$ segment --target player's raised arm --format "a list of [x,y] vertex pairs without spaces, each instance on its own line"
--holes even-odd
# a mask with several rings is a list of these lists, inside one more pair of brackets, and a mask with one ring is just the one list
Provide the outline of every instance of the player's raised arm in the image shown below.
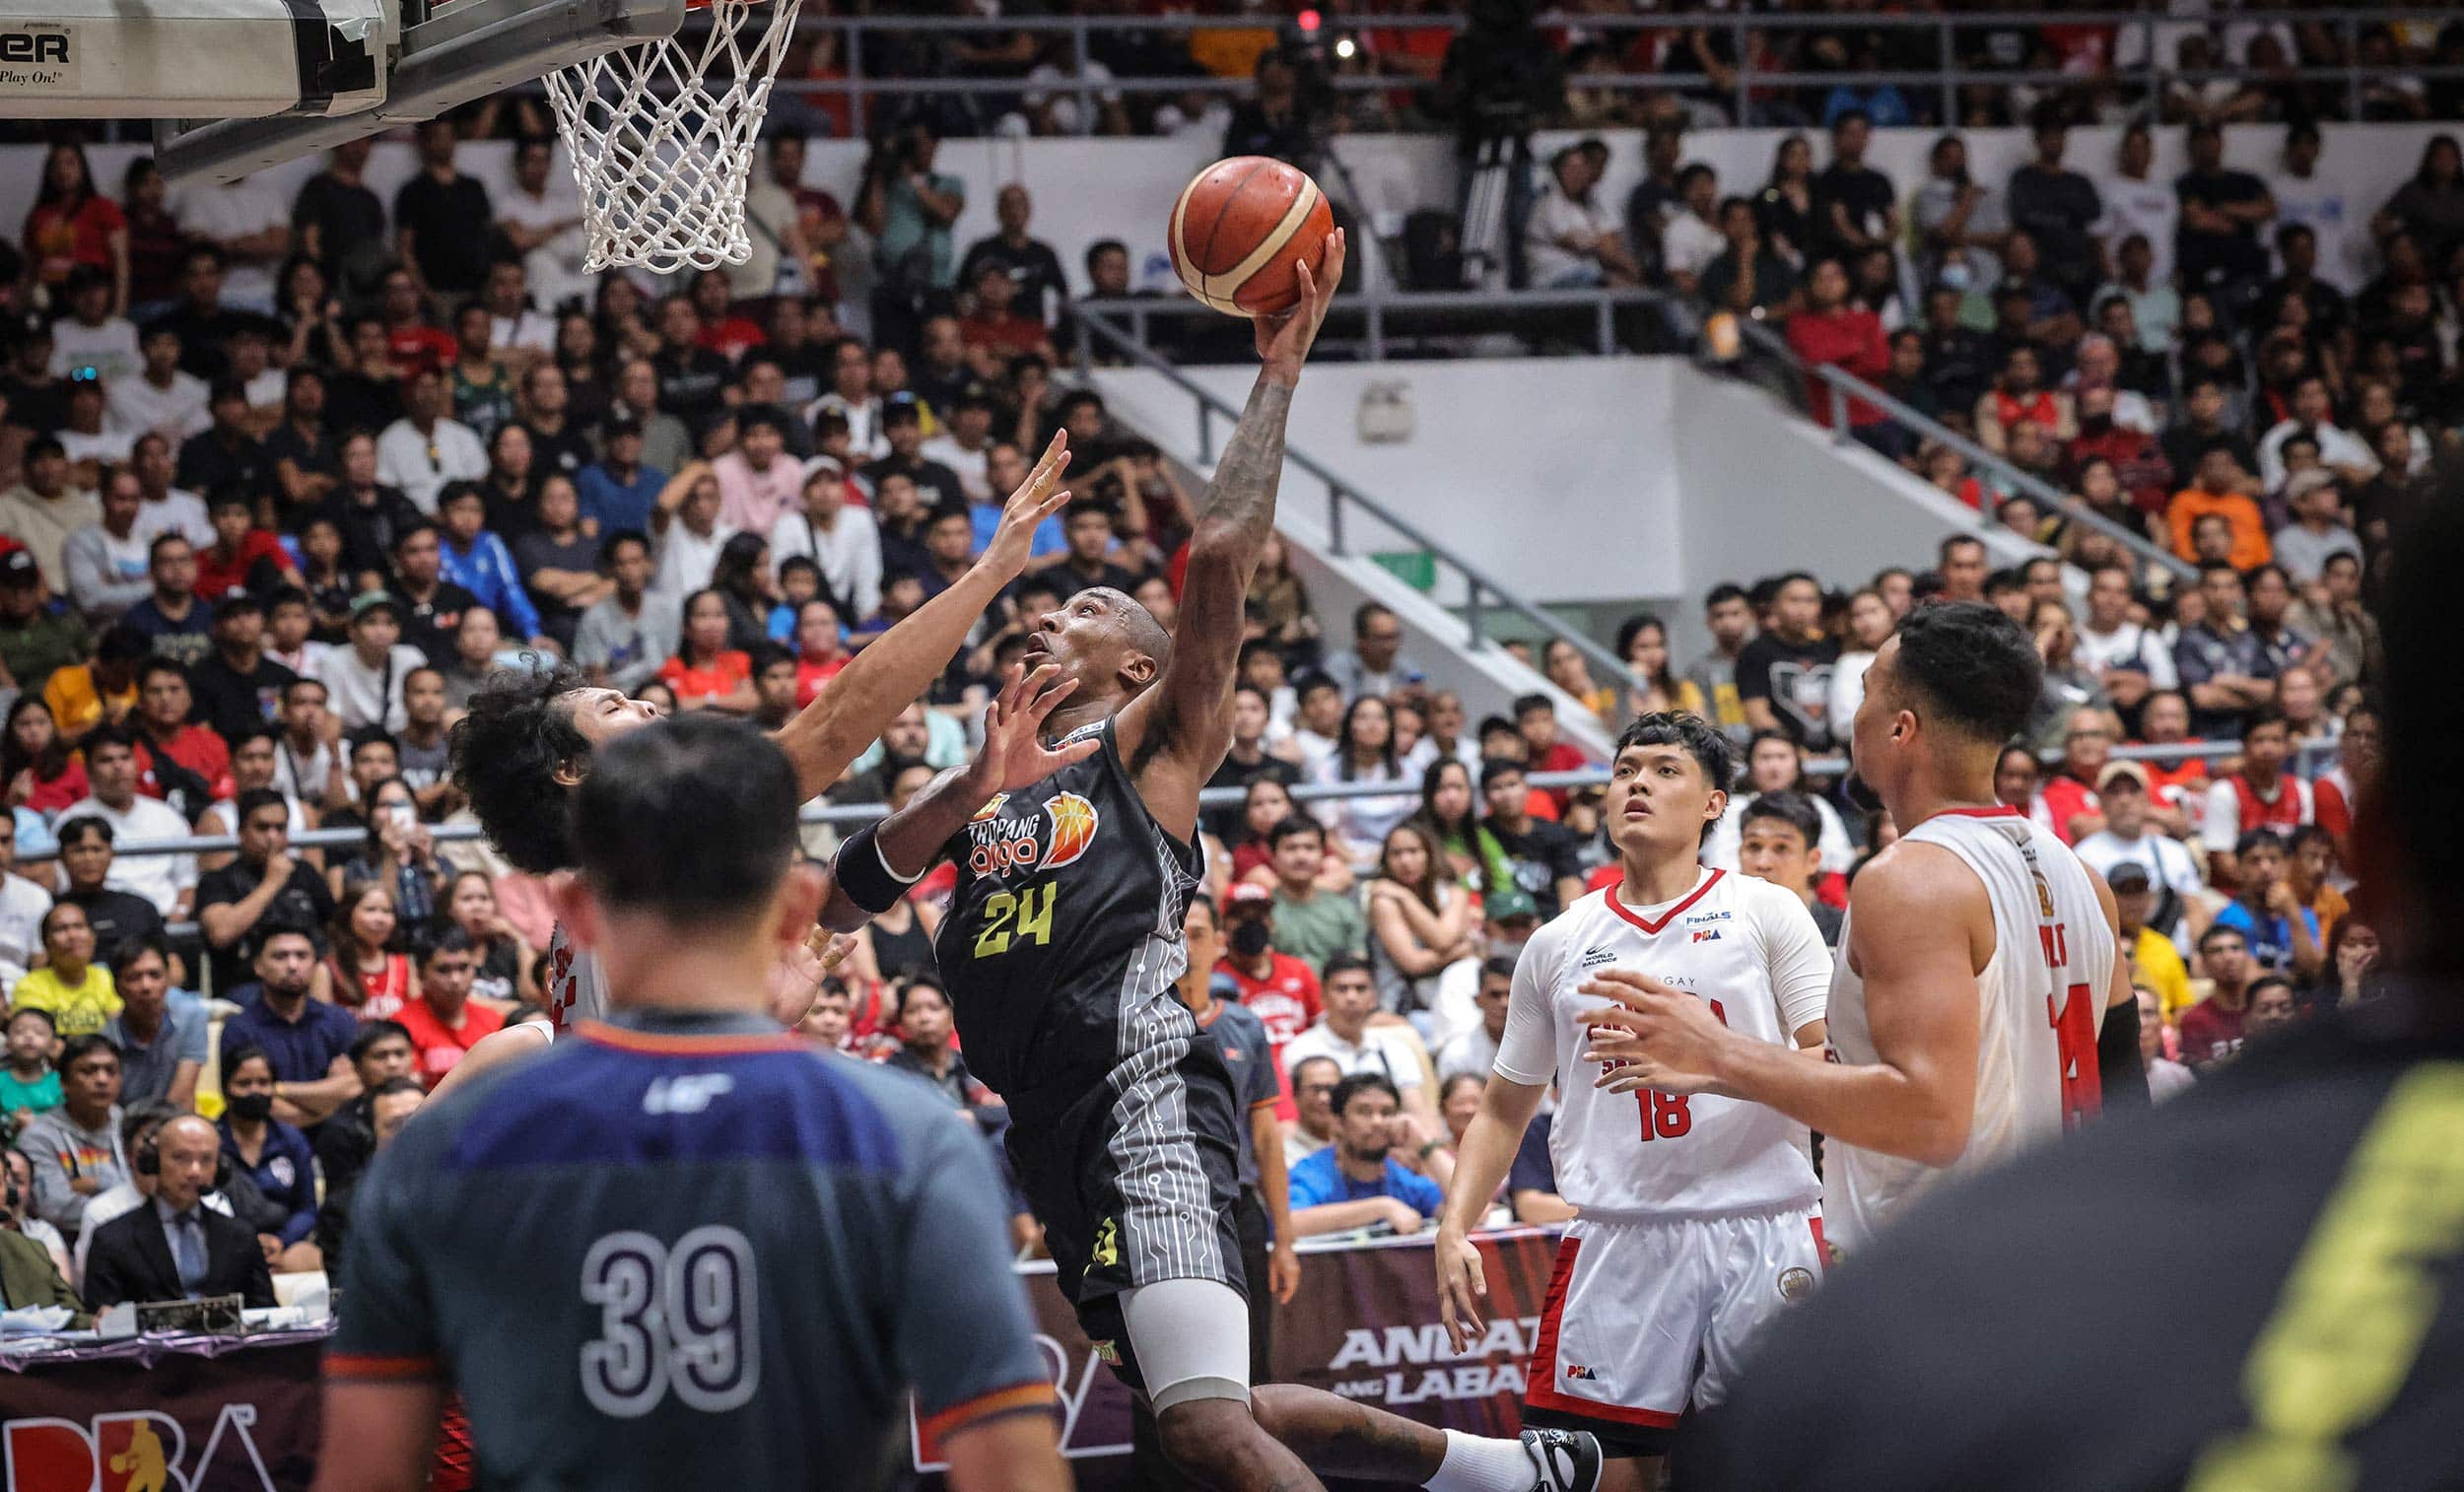
[[1168,831],[1187,839],[1195,830],[1198,792],[1230,745],[1229,703],[1248,589],[1272,529],[1290,405],[1304,363],[1343,275],[1345,239],[1339,229],[1328,237],[1316,266],[1297,265],[1301,299],[1291,313],[1255,320],[1256,343],[1263,366],[1241,418],[1216,466],[1190,539],[1188,568],[1172,644],[1158,685],[1139,696],[1117,716],[1120,752],[1135,774],[1148,809]]
[[1642,1086],[1672,1092],[1716,1092],[1768,1106],[1841,1143],[1941,1167],[1954,1163],[1966,1148],[1974,1118],[1980,1017],[1976,992],[1977,947],[1990,946],[1994,915],[1981,881],[1951,852],[1931,844],[1902,843],[1869,864],[1852,887],[1849,955],[1869,993],[1871,1035],[1880,1060],[1870,1065],[1811,1061],[1782,1046],[1745,1038],[1721,1025],[1700,997],[1627,971],[1604,968],[1582,990],[1614,1002],[1587,1021],[1595,1029],[1588,1058],[1623,1060],[1632,1065],[1602,1075],[1602,1085]]
[[1091,738],[1053,748],[1042,742],[1041,727],[1054,709],[1075,689],[1075,681],[1054,682],[1061,670],[1049,664],[1014,679],[986,711],[984,744],[968,767],[946,771],[913,797],[906,807],[847,839],[833,866],[831,894],[819,917],[824,928],[850,932],[888,908],[930,867],[940,851],[996,793],[1021,789],[1100,750],[1100,742]]
[[2140,1012],[2128,957],[2119,932],[2118,911],[2112,892],[2102,873],[2091,866],[2084,866],[2097,897],[2101,911],[2116,939],[2114,966],[2109,983],[2107,1006],[2098,1028],[2097,1056],[2102,1107],[2106,1109],[2145,1109],[2152,1103],[2142,1051]]
[[1023,571],[1037,524],[1065,507],[1070,494],[1060,486],[1068,461],[1065,433],[1057,433],[1028,478],[1009,499],[992,540],[968,573],[859,652],[805,710],[780,729],[776,738],[796,772],[799,790],[808,798],[826,789],[907,706],[923,695],[961,647],[971,627],[992,607],[999,592]]

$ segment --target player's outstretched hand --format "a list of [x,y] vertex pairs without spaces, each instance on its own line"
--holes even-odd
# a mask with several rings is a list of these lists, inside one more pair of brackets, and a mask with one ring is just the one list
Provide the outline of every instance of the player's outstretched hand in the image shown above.
[[1341,281],[1346,257],[1345,233],[1338,228],[1328,236],[1314,267],[1305,260],[1295,267],[1301,296],[1292,309],[1278,315],[1254,317],[1255,344],[1259,355],[1270,372],[1281,374],[1287,381],[1294,380],[1321,327]]
[[1027,479],[1008,498],[995,532],[979,562],[1012,577],[1025,570],[1036,529],[1046,519],[1061,510],[1070,499],[1070,493],[1060,485],[1069,459],[1066,431],[1057,431]]
[[817,924],[802,943],[785,950],[773,971],[769,989],[771,1014],[782,1026],[791,1029],[799,1024],[817,999],[823,982],[851,957],[858,941],[853,934],[833,932]]
[[1061,680],[1059,665],[1046,664],[1012,681],[986,711],[984,744],[968,769],[970,789],[988,799],[995,793],[1019,790],[1096,753],[1102,743],[1092,738],[1052,749],[1041,739],[1045,718],[1076,688],[1075,680]]
[[1594,1084],[1615,1094],[1643,1088],[1685,1094],[1717,1091],[1715,1072],[1720,1047],[1731,1035],[1702,999],[1648,976],[1627,969],[1602,969],[1579,988],[1580,992],[1614,1001],[1579,1018],[1590,1031],[1584,1059],[1610,1063]]
[[1442,1322],[1456,1351],[1468,1352],[1483,1333],[1479,1304],[1487,1295],[1482,1261],[1475,1246],[1465,1236],[1453,1231],[1451,1224],[1441,1230],[1434,1249]]

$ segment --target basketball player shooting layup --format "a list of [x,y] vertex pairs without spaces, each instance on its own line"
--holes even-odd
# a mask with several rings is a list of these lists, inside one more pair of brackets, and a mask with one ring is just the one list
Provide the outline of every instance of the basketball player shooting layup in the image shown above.
[[1524,1492],[1595,1485],[1600,1452],[1589,1436],[1534,1431],[1516,1443],[1442,1432],[1321,1390],[1250,1384],[1249,1322],[1233,1226],[1238,1119],[1225,1062],[1174,994],[1185,966],[1184,903],[1201,877],[1194,841],[1200,789],[1229,750],[1231,691],[1245,596],[1272,525],[1287,415],[1304,360],[1342,274],[1343,237],[1331,235],[1292,313],[1255,323],[1263,371],[1216,469],[1192,538],[1177,640],[1131,598],[1108,587],[1081,591],[1040,620],[1021,663],[1038,706],[1057,690],[1073,694],[1049,716],[1061,750],[1093,741],[1097,753],[1020,790],[990,798],[951,773],[840,849],[827,924],[844,929],[888,907],[944,852],[957,861],[958,887],[935,942],[971,1068],[1008,1101],[1013,1166],[1088,1334],[1154,1410],[1164,1455],[1197,1483],[1225,1490],[1317,1487],[1309,1470],[1467,1492]]
[[[608,688],[587,687],[571,668],[526,675],[500,673],[474,700],[450,738],[454,780],[497,848],[519,869],[544,876],[574,865],[566,804],[587,773],[593,749],[662,718],[657,708]],[[1065,433],[1057,433],[1038,464],[1009,499],[987,550],[965,575],[861,651],[809,706],[774,735],[796,774],[801,802],[819,794],[942,672],[974,624],[1025,567],[1036,525],[1070,500],[1060,482],[1068,462]],[[576,1019],[605,1015],[607,1005],[595,959],[573,943],[560,922],[549,947],[549,1021],[510,1027],[475,1044],[447,1079],[465,1081],[498,1062],[535,1050]],[[786,1026],[799,1018],[819,981],[794,983],[803,1004],[774,1011]]]
[[2118,945],[2115,902],[2101,878],[2018,809],[1996,803],[1992,788],[1996,757],[2023,725],[2040,690],[2041,662],[2029,637],[1991,605],[1941,602],[1913,611],[1879,651],[1853,723],[1853,765],[1902,830],[1856,877],[1826,1011],[1832,1062],[1813,1062],[1721,1024],[1703,1000],[1646,973],[1604,968],[1582,988],[1616,1002],[1595,1014],[1594,1053],[1629,1062],[1598,1079],[1608,1088],[1725,1094],[1766,1105],[1825,1135],[1823,1217],[1833,1243],[1850,1252],[1942,1178],[1982,1170],[2097,1114],[2103,1096],[2145,1104],[2135,997]]
[[1736,760],[1726,735],[1691,713],[1647,713],[1620,735],[1602,811],[1621,860],[1622,880],[1576,902],[1533,938],[1518,961],[1494,1074],[1462,1145],[1435,1248],[1442,1316],[1458,1351],[1478,1340],[1484,1281],[1479,1255],[1467,1236],[1486,1210],[1553,1078],[1563,1095],[1549,1136],[1560,1192],[1581,1211],[1562,1241],[1526,1396],[1525,1425],[1592,1431],[1610,1458],[1603,1487],[1653,1489],[1680,1413],[1719,1402],[1736,1375],[1741,1349],[1788,1303],[1811,1293],[1824,1266],[1818,1196],[1805,1126],[1764,1106],[1713,1094],[1616,1093],[1593,1086],[1586,1017],[1601,1007],[1582,987],[1603,967],[1640,970],[1704,1008],[1721,1027],[1784,1059],[1817,1065],[1832,959],[1805,903],[1783,887],[1700,865],[1701,840],[1725,810]]

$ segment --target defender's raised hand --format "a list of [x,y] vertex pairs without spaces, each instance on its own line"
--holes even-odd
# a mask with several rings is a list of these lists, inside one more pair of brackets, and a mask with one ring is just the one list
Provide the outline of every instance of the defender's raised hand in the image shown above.
[[986,711],[984,744],[967,770],[970,787],[985,796],[1021,789],[1096,753],[1102,743],[1091,738],[1054,749],[1044,744],[1041,731],[1047,716],[1076,688],[1076,680],[1060,680],[1060,665],[1046,664],[1012,681]]
[[1070,492],[1060,485],[1069,459],[1066,431],[1057,431],[1025,482],[1008,498],[996,530],[979,563],[994,568],[1010,577],[1022,573],[1030,555],[1034,532],[1041,522],[1061,510],[1071,498]]

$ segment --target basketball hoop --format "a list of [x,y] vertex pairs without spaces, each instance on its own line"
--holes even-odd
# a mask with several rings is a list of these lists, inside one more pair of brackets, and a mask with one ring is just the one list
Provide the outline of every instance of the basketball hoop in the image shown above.
[[744,263],[752,253],[743,211],[756,141],[800,0],[691,0],[691,9],[708,18],[708,27],[600,54],[547,74],[545,81],[580,187],[587,244],[585,272],[632,266],[661,273]]

